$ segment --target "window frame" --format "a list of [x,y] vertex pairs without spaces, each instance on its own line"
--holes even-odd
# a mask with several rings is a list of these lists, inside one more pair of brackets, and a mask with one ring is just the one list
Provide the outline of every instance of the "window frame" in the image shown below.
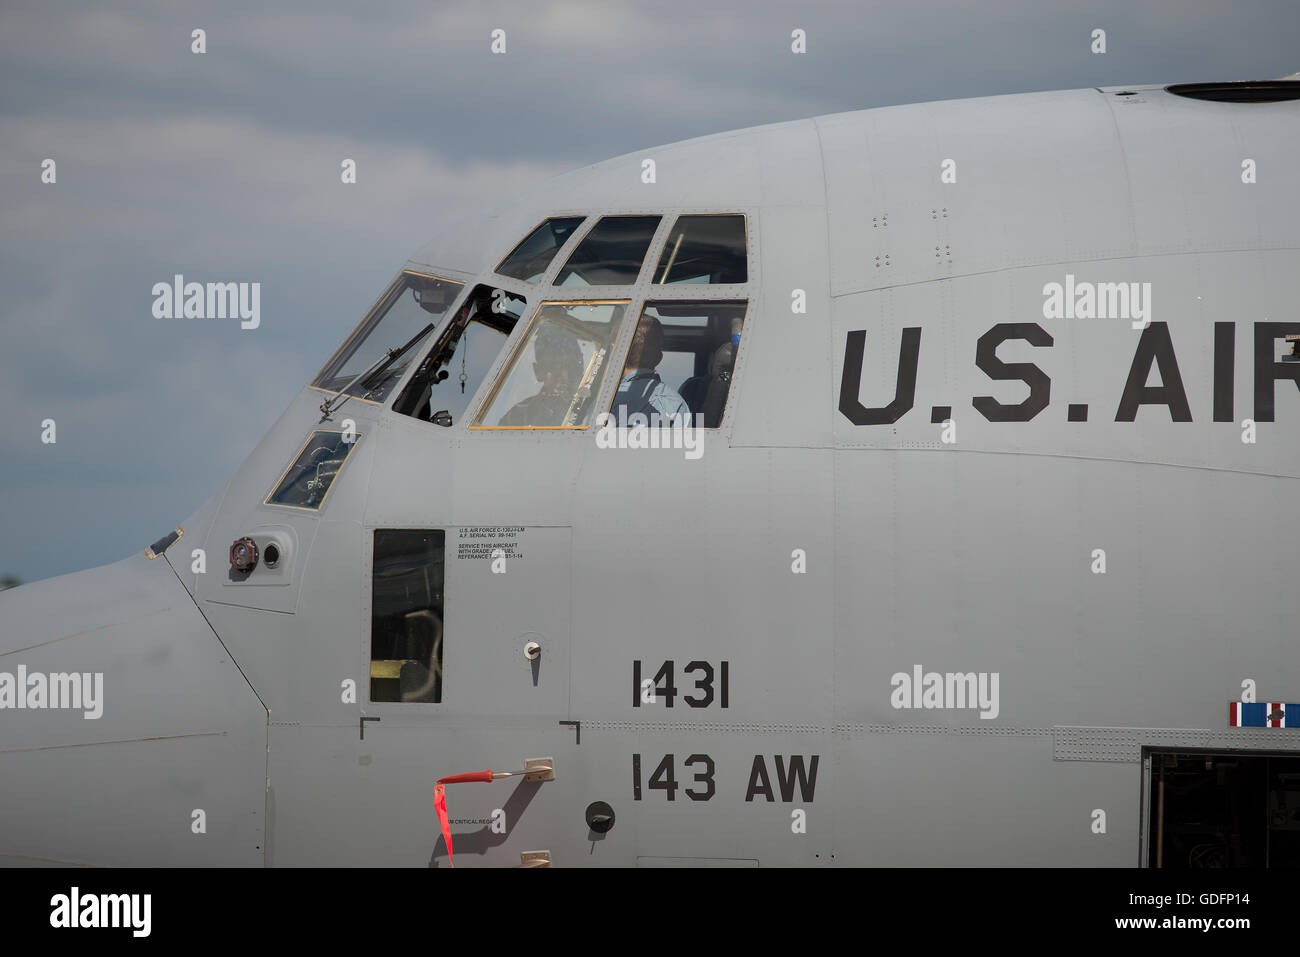
[[[666,287],[656,285],[647,286],[647,293],[640,298],[636,319],[623,350],[623,363],[620,369],[626,369],[626,353],[630,347],[631,338],[644,315],[645,309],[654,304],[669,302],[713,303],[728,304],[743,304],[745,309],[742,321],[741,346],[745,343],[746,335],[744,330],[752,314],[754,304],[752,299],[737,296],[725,297],[665,297],[653,294],[653,289]],[[729,385],[721,419],[717,425],[712,427],[697,426],[700,430],[717,434],[728,424],[732,400],[732,389]],[[617,383],[622,381],[622,370],[604,409],[605,413],[612,414],[615,395],[617,391]],[[736,378],[736,371],[740,366],[741,351],[738,345],[733,361],[732,385]],[[689,288],[694,284],[681,284]]]
[[[535,289],[548,286],[556,273],[556,262],[566,250],[571,254],[575,238],[585,235],[591,226],[589,222],[595,214],[574,212],[570,214],[562,213],[547,215],[528,230],[510,250],[496,264],[491,271],[493,275],[509,281],[519,282]],[[521,279],[502,273],[500,269],[514,254],[537,230],[550,221],[577,218],[581,220],[562,245],[556,248],[551,260],[535,282]],[[563,261],[567,262],[568,254]]]
[[[486,375],[465,419],[452,425],[460,434],[543,431],[581,433],[595,425],[598,414],[585,426],[473,426],[497,394],[523,335],[530,329],[534,315],[544,304],[604,301],[627,302],[627,315],[634,317],[611,343],[610,361],[617,359],[619,373],[625,364],[628,348],[646,301],[695,300],[746,301],[745,331],[732,368],[732,379],[723,418],[711,434],[725,434],[733,424],[736,386],[744,376],[751,324],[761,301],[759,258],[758,207],[733,205],[722,207],[671,206],[606,210],[551,210],[533,228],[549,219],[583,215],[587,219],[571,236],[552,261],[545,275],[535,285],[490,272],[467,280],[467,289],[485,280],[537,303],[520,319],[495,364]],[[745,225],[747,282],[731,284],[695,283],[659,284],[652,281],[673,227],[681,216],[742,216]],[[658,215],[660,220],[635,283],[609,286],[556,286],[553,281],[586,235],[606,216],[647,216]],[[610,408],[620,379],[610,375],[597,396],[594,408]]]
[[[549,289],[557,293],[568,292],[576,294],[591,295],[600,290],[626,290],[646,284],[647,264],[653,259],[657,262],[658,256],[654,251],[661,246],[666,222],[670,219],[675,222],[676,214],[659,209],[639,211],[611,211],[588,214],[589,223],[584,224],[570,239],[576,241],[571,249],[566,249],[563,261],[557,268],[554,261],[545,276],[546,282],[538,284],[537,288]],[[630,283],[587,285],[558,285],[556,281],[569,260],[592,231],[605,219],[646,218],[654,216],[659,219],[652,233],[635,280]],[[561,258],[557,255],[556,262]]]
[[363,434],[360,430],[355,430],[353,442],[345,443],[350,446],[337,472],[318,505],[314,507],[273,502],[270,500],[317,434],[331,434],[344,435],[348,430],[312,428],[300,446],[267,491],[262,502],[264,506],[289,509],[319,515],[324,511],[328,497],[333,490],[343,471],[351,460],[351,455],[355,452]]
[[[360,641],[365,679],[363,715],[385,716],[390,713],[397,715],[437,714],[447,708],[448,691],[446,677],[446,646],[443,644],[441,701],[374,701],[370,695],[373,645],[374,591],[374,554],[376,533],[386,531],[418,531],[443,533],[443,576],[442,587],[444,635],[447,615],[448,583],[451,568],[448,556],[448,544],[452,539],[452,532],[457,526],[438,524],[425,527],[406,522],[363,527],[362,571],[365,584],[364,601],[361,610],[361,626],[364,630],[364,639]],[[361,733],[364,739],[365,720],[363,716]]]
[[726,286],[750,286],[753,264],[750,259],[750,240],[749,217],[743,210],[735,212],[711,212],[707,213],[691,212],[677,212],[674,216],[672,222],[664,236],[664,241],[656,258],[655,271],[667,248],[668,240],[678,221],[685,217],[697,218],[712,217],[737,217],[741,219],[745,246],[746,280],[742,283],[666,283],[654,280],[653,270],[646,285],[653,287],[664,288],[681,287],[714,288]]
[[[506,369],[513,370],[517,357],[521,356],[524,343],[532,330],[542,309],[554,305],[625,305],[624,318],[630,313],[632,304],[637,300],[633,297],[612,299],[541,299],[528,317],[527,322],[518,323],[516,327],[519,337],[502,352],[509,355],[495,372],[495,377],[491,382],[491,389],[479,402],[474,415],[467,420],[467,429],[471,431],[508,431],[521,432],[554,431],[574,432],[588,430],[597,416],[592,416],[590,421],[582,425],[557,426],[497,425],[476,424],[482,419],[496,398],[507,377]],[[616,355],[626,352],[627,344],[624,340],[625,329],[620,329],[617,335],[610,341],[608,361]],[[608,385],[606,381],[593,398],[593,408],[600,408],[600,400]],[[547,287],[552,290],[565,287]]]
[[[535,292],[538,288],[519,281],[491,273],[491,277],[504,282],[479,282],[472,279],[466,282],[466,295],[456,300],[445,321],[432,331],[431,341],[418,355],[418,360],[412,364],[399,380],[387,405],[390,410],[395,410],[396,403],[404,396],[416,372],[422,367],[434,350],[444,343],[452,322],[471,296],[482,287],[502,290],[508,295],[523,300],[524,307],[511,330],[504,334],[504,339],[497,356],[488,367],[481,381],[470,396],[465,413],[461,420],[453,422],[452,428],[463,428],[470,412],[478,407],[475,400],[483,389],[494,382],[499,373],[503,355],[509,354],[512,347],[511,340],[517,334],[520,327],[528,322],[535,307],[530,307],[529,289]],[[424,421],[408,414],[398,413],[404,418],[410,418],[416,421]],[[470,321],[485,325],[491,325],[478,319]]]
[[[448,311],[429,333],[435,343],[446,324],[461,306],[466,295],[473,285],[473,280],[422,272],[404,267],[397,274],[339,347],[333,352],[310,382],[307,388],[328,395],[347,395],[339,390],[326,389],[317,384],[329,368],[357,342],[359,338],[373,330],[371,320],[391,305],[396,299],[408,276],[460,284],[461,290],[448,306]],[[396,381],[388,394],[381,400],[367,399],[360,396],[348,395],[349,401],[357,401],[377,407],[390,407],[404,388],[409,377],[427,355],[427,351],[420,351],[402,374]]]

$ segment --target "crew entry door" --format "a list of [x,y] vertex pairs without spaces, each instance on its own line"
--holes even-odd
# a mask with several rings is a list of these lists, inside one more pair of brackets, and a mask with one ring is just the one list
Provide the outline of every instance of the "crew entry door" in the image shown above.
[[457,637],[446,646],[447,704],[457,713],[561,719],[568,718],[569,689],[570,585],[572,528],[563,526],[461,526],[447,529],[447,633]]
[[441,528],[378,528],[374,530],[370,679],[370,702],[437,706],[426,712],[430,717],[476,715],[568,718],[569,687],[570,567],[571,529],[567,527],[456,526]]

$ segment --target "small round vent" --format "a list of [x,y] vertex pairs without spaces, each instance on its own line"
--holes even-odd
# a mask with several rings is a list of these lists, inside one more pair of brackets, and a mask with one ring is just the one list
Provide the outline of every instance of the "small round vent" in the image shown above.
[[1244,103],[1263,103],[1287,101],[1300,99],[1300,82],[1284,80],[1267,81],[1203,83],[1176,84],[1165,89],[1172,94],[1195,99],[1223,102]]

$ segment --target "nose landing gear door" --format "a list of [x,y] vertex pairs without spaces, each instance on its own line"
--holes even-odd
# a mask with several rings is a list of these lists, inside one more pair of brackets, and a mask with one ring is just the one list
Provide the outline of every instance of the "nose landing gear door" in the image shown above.
[[572,530],[564,526],[462,526],[447,529],[447,635],[463,636],[445,647],[446,699],[448,706],[462,714],[568,717],[569,689],[570,582]]

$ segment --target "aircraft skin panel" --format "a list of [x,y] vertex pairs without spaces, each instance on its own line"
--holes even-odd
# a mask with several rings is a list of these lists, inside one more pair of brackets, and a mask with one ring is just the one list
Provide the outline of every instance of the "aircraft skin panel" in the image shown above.
[[[1025,264],[1132,254],[1126,227],[1116,228],[1115,214],[1125,211],[1123,156],[1104,97],[1092,90],[987,99],[977,107],[965,101],[866,111],[816,120],[823,147],[831,247],[831,291],[835,295]],[[944,182],[946,160],[951,160],[951,182]]]
[[[26,708],[5,707],[0,759],[0,865],[21,866],[36,862],[95,865],[259,866],[262,862],[267,712],[165,561],[137,554],[118,563],[28,585],[0,594],[0,613],[6,622],[0,654],[0,685],[25,673]],[[72,698],[64,685],[56,696],[50,675],[84,675],[79,691],[93,696]]]
[[[723,424],[723,431],[732,445],[827,448],[831,446],[838,385],[830,374],[831,351],[830,318],[832,301],[828,293],[825,208],[817,206],[765,207],[758,219],[758,231],[765,255],[759,266],[759,294],[751,298],[735,374],[736,391]],[[745,382],[761,383],[746,390],[743,401],[737,401]],[[765,328],[781,331],[766,335],[758,333]]]
[[[678,451],[607,450],[584,469],[581,498],[589,504],[574,533],[574,646],[573,715],[629,720],[722,723],[784,722],[828,726],[831,718],[831,570],[828,564],[832,516],[830,452],[823,451],[748,449],[716,453],[707,452],[685,472]],[[642,680],[653,680],[669,659],[679,695],[670,708],[663,697],[634,706],[633,663],[640,660]],[[722,661],[728,661],[729,700],[722,706]],[[712,701],[706,685],[709,669],[714,673]],[[693,661],[708,665],[683,673]],[[791,571],[807,565],[808,574]]]
[[[1147,254],[1201,250],[1300,248],[1300,199],[1287,173],[1275,165],[1295,145],[1295,103],[1279,103],[1280,109],[1233,109],[1241,104],[1206,102],[1153,91],[1129,97],[1107,97],[1124,149],[1139,252]],[[1254,183],[1242,183],[1243,160],[1253,159],[1258,167]]]
[[[552,782],[534,783],[512,778],[497,782],[448,785],[447,798],[456,867],[518,864],[522,851],[565,847],[565,861],[574,861],[588,850],[581,806],[575,808],[587,740],[578,748],[573,730],[528,718],[443,718],[437,722],[388,716],[381,722],[368,724],[364,741],[355,730],[319,725],[271,725],[268,866],[447,866],[447,857],[433,805],[433,782],[436,777],[488,768],[514,771],[526,757],[553,757],[558,767],[571,769]],[[504,833],[492,831],[492,812],[499,808],[506,814]],[[610,837],[626,841],[629,832],[616,826]]]
[[[1120,763],[1052,762],[1051,735],[966,736],[925,733],[885,733],[848,736],[836,745],[837,788],[834,793],[834,864],[889,867],[1109,867],[1132,866],[1137,862],[1139,766]],[[1091,832],[1092,812],[1099,807],[1107,812],[1106,834]]]
[[[1273,519],[1287,486],[1284,480],[1201,471],[1022,456],[952,455],[954,463],[931,463],[934,453],[906,452],[897,454],[849,453],[837,467],[837,528],[855,531],[836,538],[837,672],[858,679],[836,689],[837,721],[863,724],[912,723],[969,727],[974,734],[1063,725],[1194,728],[1223,727],[1225,702],[1239,695],[1241,678],[1264,675],[1285,687],[1300,679],[1300,663],[1285,654],[1285,618],[1293,606],[1276,555],[1285,554],[1294,529]],[[1000,674],[998,708],[921,706],[914,699],[899,708],[890,679],[919,665],[927,672]],[[1106,574],[1094,574],[1096,548],[1105,550]],[[1213,508],[1239,497],[1248,507]],[[848,492],[875,488],[881,497]],[[1251,615],[1241,615],[1238,600],[1249,604]]]

